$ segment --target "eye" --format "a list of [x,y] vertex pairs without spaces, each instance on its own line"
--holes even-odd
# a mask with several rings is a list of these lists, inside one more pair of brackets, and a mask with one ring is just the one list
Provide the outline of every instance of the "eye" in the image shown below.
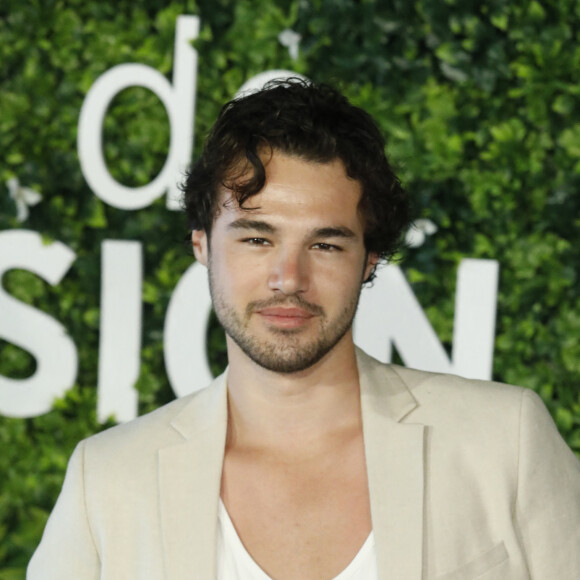
[[242,242],[251,245],[258,246],[262,246],[269,245],[269,241],[264,238],[252,237],[254,238],[246,238],[242,240]]
[[321,250],[327,252],[340,251],[343,249],[338,246],[331,244],[320,242],[313,245],[313,248]]

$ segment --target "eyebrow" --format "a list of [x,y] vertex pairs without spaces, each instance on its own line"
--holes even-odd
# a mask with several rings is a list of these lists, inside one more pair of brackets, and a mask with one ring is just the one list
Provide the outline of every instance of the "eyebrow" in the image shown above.
[[271,234],[275,232],[276,228],[270,224],[266,222],[259,220],[253,220],[245,218],[240,218],[227,225],[228,229],[237,230],[250,230],[257,231],[263,233],[267,233]]
[[338,227],[327,227],[316,229],[314,232],[314,237],[319,238],[338,238],[349,239],[356,238],[356,234],[351,230],[343,225]]
[[[233,230],[249,230],[262,233],[273,234],[277,231],[276,227],[264,221],[245,218],[240,218],[227,225],[228,229]],[[312,233],[312,237],[317,238],[330,238],[353,239],[357,237],[355,233],[349,228],[345,226],[339,226],[333,227],[329,226],[315,229]]]

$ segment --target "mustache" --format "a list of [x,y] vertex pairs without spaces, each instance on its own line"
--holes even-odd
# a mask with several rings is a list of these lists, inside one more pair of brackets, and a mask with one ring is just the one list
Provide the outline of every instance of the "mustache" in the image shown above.
[[275,296],[268,299],[255,301],[249,303],[246,308],[246,314],[250,315],[254,312],[261,309],[279,306],[287,307],[292,306],[300,308],[315,316],[319,316],[324,315],[324,310],[321,306],[309,302],[297,295],[293,295],[291,296]]

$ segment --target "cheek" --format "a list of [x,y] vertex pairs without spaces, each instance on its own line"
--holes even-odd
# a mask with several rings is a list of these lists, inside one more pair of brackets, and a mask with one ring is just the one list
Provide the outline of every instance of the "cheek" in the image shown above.
[[357,260],[350,262],[343,261],[339,264],[319,264],[313,267],[313,274],[310,279],[309,290],[308,294],[315,301],[326,301],[336,303],[341,303],[345,301],[349,301],[360,292],[362,285],[363,264]]
[[320,260],[313,262],[312,267],[313,275],[331,284],[339,284],[345,287],[358,284],[362,278],[366,264],[364,257],[357,254],[350,255],[331,260]]
[[220,264],[216,264],[216,277],[219,277],[219,281],[225,291],[235,299],[236,295],[243,299],[243,294],[266,285],[267,277],[267,270],[265,266],[265,260],[254,260],[240,259],[230,253]]

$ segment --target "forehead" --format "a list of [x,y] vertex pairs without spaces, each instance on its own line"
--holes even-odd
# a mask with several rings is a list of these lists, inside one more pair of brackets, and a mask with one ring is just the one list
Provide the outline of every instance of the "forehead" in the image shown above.
[[296,157],[274,152],[270,158],[263,160],[266,172],[266,179],[264,187],[259,193],[245,201],[241,209],[230,191],[224,188],[221,193],[220,208],[216,221],[235,219],[241,215],[252,215],[297,222],[309,223],[313,221],[341,222],[348,227],[362,226],[359,205],[362,189],[359,182],[348,177],[343,163],[338,159],[325,163],[315,163]]

